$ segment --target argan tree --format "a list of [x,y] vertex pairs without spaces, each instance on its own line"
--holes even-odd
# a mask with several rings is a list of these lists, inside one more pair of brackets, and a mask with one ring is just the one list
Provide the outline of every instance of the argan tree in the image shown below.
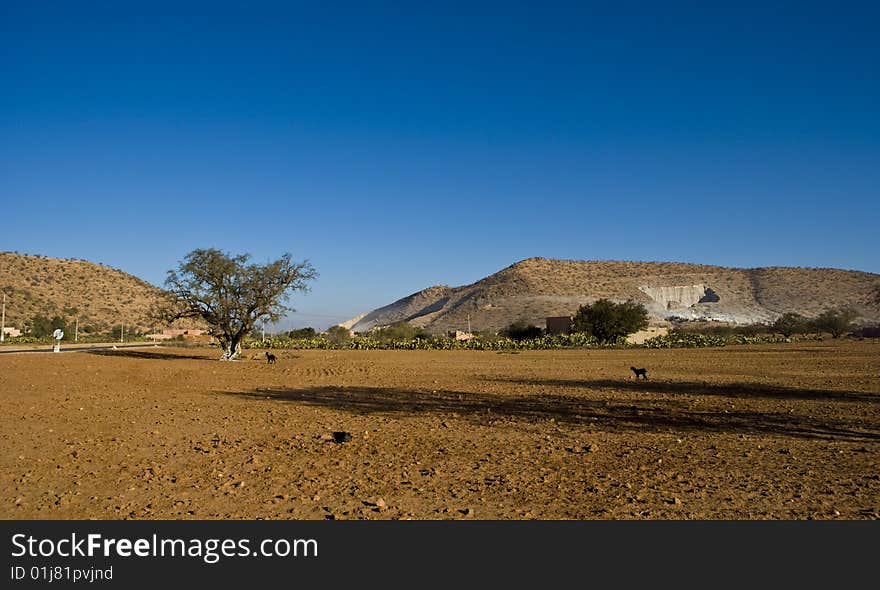
[[858,316],[854,310],[847,308],[831,308],[825,310],[817,317],[813,320],[813,324],[817,331],[827,332],[831,334],[833,339],[837,339],[842,335],[857,329],[854,321]]
[[222,349],[221,360],[235,360],[241,355],[241,341],[259,320],[276,321],[286,312],[293,310],[285,305],[291,291],[308,291],[307,282],[317,277],[317,273],[308,261],[294,262],[288,253],[277,260],[263,265],[249,263],[249,254],[232,256],[215,249],[197,249],[188,254],[176,270],[168,271],[165,285],[171,296],[170,306],[162,314],[168,322],[183,318],[201,318],[210,326],[209,332],[218,339]]
[[782,334],[784,337],[788,338],[796,333],[805,333],[808,329],[808,320],[800,314],[792,312],[786,312],[774,321],[770,328],[776,333]]
[[640,303],[632,301],[627,301],[623,303],[615,303],[607,299],[600,299],[590,305],[585,305],[580,307],[572,320],[572,332],[584,332],[590,334],[602,343],[613,343],[648,326],[648,316],[646,308]]
[[325,333],[325,337],[334,344],[338,345],[346,343],[351,340],[351,335],[348,329],[340,325],[336,325],[327,329]]
[[292,339],[305,339],[314,338],[316,335],[316,330],[311,327],[302,328],[291,330],[286,333],[286,337]]

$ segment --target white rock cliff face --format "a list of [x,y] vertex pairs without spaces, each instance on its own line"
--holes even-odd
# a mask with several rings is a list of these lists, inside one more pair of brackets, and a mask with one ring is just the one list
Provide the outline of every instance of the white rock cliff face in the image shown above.
[[640,286],[639,289],[653,299],[645,305],[650,315],[660,318],[667,319],[674,318],[684,320],[717,321],[736,323],[748,323],[772,321],[779,315],[762,308],[755,302],[743,302],[731,305],[729,302],[722,307],[714,305],[720,302],[720,298],[714,290],[704,284],[680,286]]
[[359,315],[346,321],[339,324],[341,326],[349,330],[352,330],[354,326],[358,324],[368,313],[363,313]]
[[706,285],[698,284],[700,285],[680,286],[662,286],[658,287],[640,286],[639,289],[650,297],[657,303],[661,305],[666,309],[674,309],[682,307],[690,307],[704,301],[708,294]]

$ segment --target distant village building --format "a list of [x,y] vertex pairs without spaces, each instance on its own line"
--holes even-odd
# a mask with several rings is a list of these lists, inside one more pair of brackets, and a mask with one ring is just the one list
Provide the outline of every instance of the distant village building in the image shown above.
[[448,332],[448,337],[458,341],[465,341],[474,338],[474,334],[465,331],[455,330]]
[[21,335],[21,330],[11,327],[3,327],[3,334],[8,337],[17,337]]
[[213,340],[212,336],[208,334],[206,330],[200,329],[164,329],[161,333],[147,334],[146,338],[153,340],[169,340],[179,338],[189,341],[200,342],[209,342]]
[[567,334],[571,332],[572,324],[572,317],[568,316],[559,316],[555,317],[546,317],[546,334]]

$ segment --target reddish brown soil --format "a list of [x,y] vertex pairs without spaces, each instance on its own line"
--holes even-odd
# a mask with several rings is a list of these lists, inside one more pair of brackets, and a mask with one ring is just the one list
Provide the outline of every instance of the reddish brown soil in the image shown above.
[[[880,346],[866,342],[821,343],[692,350],[537,351],[518,354],[458,351],[281,351],[276,365],[266,365],[260,351],[247,351],[249,360],[229,364],[214,360],[215,350],[154,348],[67,354],[33,353],[0,355],[1,394],[0,519],[112,519],[398,519],[610,519],[878,519],[880,507]],[[631,380],[630,366],[647,367],[650,382]],[[332,441],[332,431],[349,431],[353,440],[339,444]]]

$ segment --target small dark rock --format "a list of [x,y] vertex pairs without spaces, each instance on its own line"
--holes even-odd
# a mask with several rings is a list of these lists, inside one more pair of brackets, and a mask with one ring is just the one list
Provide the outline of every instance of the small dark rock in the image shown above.
[[343,431],[333,432],[333,440],[337,443],[343,443],[351,441],[352,437],[351,433]]

